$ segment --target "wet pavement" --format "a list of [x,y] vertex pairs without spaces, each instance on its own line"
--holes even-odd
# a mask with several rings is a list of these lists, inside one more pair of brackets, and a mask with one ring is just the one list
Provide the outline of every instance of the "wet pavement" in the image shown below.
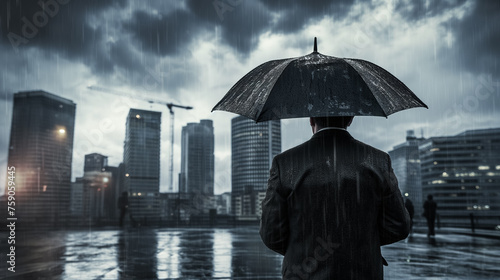
[[[8,265],[6,257],[8,253],[7,232],[0,232],[0,278],[7,279],[280,279],[281,257],[266,248],[260,240],[257,227],[223,229],[159,229],[145,228],[118,230],[85,230],[61,232],[29,233],[18,232],[16,236],[16,262],[15,272],[7,271]],[[494,239],[453,234],[437,235],[435,239],[429,239],[423,234],[416,233],[407,240],[383,247],[382,253],[390,265],[384,268],[385,279],[500,279],[500,239]]]

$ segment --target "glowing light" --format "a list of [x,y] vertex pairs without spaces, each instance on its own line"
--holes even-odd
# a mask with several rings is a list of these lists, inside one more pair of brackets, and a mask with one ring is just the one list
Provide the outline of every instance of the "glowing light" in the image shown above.
[[443,172],[442,175],[442,177],[449,177],[449,174],[447,172]]
[[43,185],[43,192],[46,192],[47,188],[47,185]]
[[429,150],[431,151],[429,152],[433,152],[441,150],[438,148],[433,148]]
[[62,135],[66,133],[65,129],[62,128],[58,130],[58,133]]
[[125,177],[129,177],[130,176],[127,172],[125,175]]
[[104,177],[103,180],[104,183],[106,183],[110,180],[106,177]]
[[480,189],[480,186],[475,186],[476,189]]
[[141,196],[142,194],[140,192],[136,195]]
[[436,165],[439,163],[436,161],[434,161],[433,164]]
[[432,184],[442,184],[446,182],[443,180],[434,180],[433,179]]
[[406,198],[407,197],[410,195],[407,193],[404,194]]
[[137,119],[140,119],[141,117],[138,113],[136,116]]
[[488,170],[491,168],[488,166],[478,166],[478,170]]

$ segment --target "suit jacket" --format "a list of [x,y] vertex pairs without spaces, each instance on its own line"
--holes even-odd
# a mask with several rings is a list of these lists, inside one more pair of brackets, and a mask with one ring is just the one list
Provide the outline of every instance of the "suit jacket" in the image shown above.
[[310,140],[278,155],[273,159],[266,196],[262,204],[262,213],[260,231],[261,238],[267,247],[284,256],[282,268],[283,279],[383,279],[383,260],[380,249],[381,245],[389,244],[406,238],[410,229],[410,219],[397,184],[397,180],[393,172],[388,154],[356,140],[345,130],[331,128],[315,133]]

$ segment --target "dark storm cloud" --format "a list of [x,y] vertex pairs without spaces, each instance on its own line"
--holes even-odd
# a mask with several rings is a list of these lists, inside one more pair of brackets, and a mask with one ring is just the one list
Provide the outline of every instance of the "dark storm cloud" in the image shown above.
[[136,46],[150,53],[162,56],[175,55],[187,48],[197,36],[205,32],[215,35],[215,29],[220,30],[221,41],[234,48],[238,53],[248,55],[256,46],[258,36],[264,32],[269,26],[271,19],[270,12],[257,2],[239,1],[224,1],[220,0],[212,1],[199,1],[194,0],[186,2],[186,8],[176,8],[172,11],[150,11],[140,10],[135,12],[131,20],[122,24],[125,30],[132,33],[136,41]]
[[256,1],[230,0],[202,1],[191,0],[187,0],[187,7],[195,16],[201,20],[200,24],[211,27],[211,29],[218,27],[221,33],[222,41],[237,50],[240,54],[247,55],[257,46],[259,36],[266,31],[271,29],[271,25],[272,17],[270,11],[263,5]]
[[22,51],[27,48],[40,48],[44,50],[63,55],[71,59],[81,59],[95,70],[99,72],[108,72],[112,70],[113,66],[109,59],[102,49],[103,40],[106,35],[104,29],[93,27],[88,19],[112,7],[124,7],[126,0],[112,1],[92,0],[88,1],[74,0],[36,0],[18,1],[8,0],[3,2],[0,11],[1,39],[0,44],[11,47],[16,52]]
[[458,18],[454,17],[448,21],[442,24],[443,29],[451,31],[455,39],[450,49],[443,48],[439,51],[440,58],[453,68],[460,68],[473,73],[494,74],[498,75],[500,71],[499,61],[500,53],[500,1],[468,1],[464,0],[450,1],[440,1],[434,0],[429,2],[419,1],[399,0],[395,6],[395,10],[411,23],[416,23],[419,21],[444,14],[454,8],[461,7],[468,8],[463,18]]
[[354,3],[354,0],[343,0],[339,1],[323,0],[308,0],[310,1],[296,0],[291,1],[289,0],[260,0],[270,11],[281,14],[280,15],[275,25],[275,30],[279,32],[290,33],[301,30],[309,21],[327,16],[333,17],[335,19],[340,19],[346,16]]
[[402,15],[406,19],[411,22],[413,22],[430,17],[433,17],[448,12],[452,8],[461,6],[467,2],[467,0],[446,1],[440,0],[421,1],[407,0],[396,0],[395,3],[394,10]]
[[500,73],[499,57],[500,57],[500,1],[477,1],[474,6],[472,12],[461,19],[454,20],[450,25],[456,28],[456,41],[457,51],[456,55],[461,59],[462,66],[468,71],[489,74],[494,74],[497,78]]
[[123,24],[123,27],[126,31],[131,32],[136,40],[137,48],[160,56],[171,55],[177,54],[185,48],[189,43],[199,32],[203,30],[203,25],[199,24],[199,20],[189,12],[181,9],[176,9],[165,14],[161,13],[151,13],[141,10],[135,12],[131,20]]

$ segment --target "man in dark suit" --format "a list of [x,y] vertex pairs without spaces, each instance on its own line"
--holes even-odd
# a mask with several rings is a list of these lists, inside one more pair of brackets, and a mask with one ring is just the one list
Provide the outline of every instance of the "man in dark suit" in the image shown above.
[[262,204],[262,214],[260,232],[261,237],[266,246],[278,253],[284,255],[282,270],[283,279],[383,279],[383,266],[386,262],[381,255],[380,246],[399,241],[407,237],[410,229],[410,219],[397,184],[388,154],[356,140],[344,129],[352,123],[352,117],[330,117],[326,118],[310,118],[310,123],[314,134],[310,140],[278,155],[273,159],[266,196]]

